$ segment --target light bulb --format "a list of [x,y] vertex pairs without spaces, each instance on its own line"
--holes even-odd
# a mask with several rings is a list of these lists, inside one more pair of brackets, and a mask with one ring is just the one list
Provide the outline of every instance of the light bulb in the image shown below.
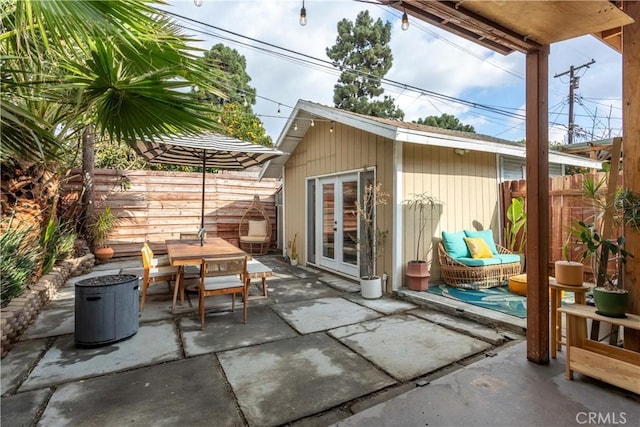
[[303,0],[302,7],[300,11],[300,19],[299,21],[301,26],[306,26],[307,22],[306,9],[304,5],[304,0]]
[[331,125],[329,132],[330,130],[330,133],[333,133],[334,129],[334,126],[333,121]]
[[314,127],[315,125],[315,123],[313,119],[311,121],[311,127]]
[[297,131],[298,130],[298,126],[296,121],[294,124],[294,131]]
[[202,6],[203,2],[203,0],[194,0],[194,2],[195,6],[199,7]]
[[406,10],[403,14],[402,19],[401,29],[404,31],[408,30],[409,26],[409,22],[407,12],[406,14]]
[[278,104],[277,115],[280,116],[281,114],[280,104]]

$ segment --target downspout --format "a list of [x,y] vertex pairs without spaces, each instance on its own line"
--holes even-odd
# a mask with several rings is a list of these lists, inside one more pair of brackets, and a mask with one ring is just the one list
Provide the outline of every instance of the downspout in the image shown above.
[[392,231],[392,263],[391,282],[393,291],[397,290],[402,286],[403,260],[403,216],[402,212],[403,190],[402,161],[403,163],[403,142],[396,140],[393,143],[393,207],[392,218],[393,222]]
[[282,255],[284,258],[287,254],[287,243],[286,220],[287,216],[286,211],[286,186],[285,171],[285,167],[283,164],[281,173],[282,179],[282,228],[283,226],[282,235],[283,240],[282,243]]

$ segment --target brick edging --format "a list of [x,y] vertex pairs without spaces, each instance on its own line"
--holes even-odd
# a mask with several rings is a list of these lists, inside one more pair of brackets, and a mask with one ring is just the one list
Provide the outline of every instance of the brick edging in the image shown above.
[[88,253],[82,257],[64,260],[53,267],[51,271],[39,279],[37,283],[28,287],[20,296],[11,300],[7,306],[1,309],[0,314],[1,334],[1,357],[5,357],[27,328],[37,317],[45,303],[49,301],[66,282],[71,277],[89,273],[95,264],[95,257],[92,253]]

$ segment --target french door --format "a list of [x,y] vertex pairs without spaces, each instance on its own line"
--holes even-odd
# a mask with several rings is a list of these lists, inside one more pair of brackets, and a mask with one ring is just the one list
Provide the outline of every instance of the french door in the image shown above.
[[345,175],[321,178],[317,180],[315,211],[315,221],[316,262],[321,266],[355,277],[359,277],[358,253],[357,249],[358,239],[358,217],[356,211],[356,204],[359,192],[358,173]]

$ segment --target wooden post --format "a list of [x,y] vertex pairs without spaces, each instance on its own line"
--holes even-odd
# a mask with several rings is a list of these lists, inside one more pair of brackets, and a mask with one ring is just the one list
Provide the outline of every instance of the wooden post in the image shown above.
[[[640,122],[638,118],[640,114],[640,2],[628,1],[624,4],[624,10],[635,22],[623,27],[623,54],[622,67],[623,81],[622,99],[623,111],[624,165],[623,170],[625,188],[640,194]],[[626,240],[626,249],[635,255],[625,266],[625,288],[629,290],[631,303],[629,313],[640,314],[640,231],[627,226],[625,230]],[[640,351],[640,332],[625,328],[625,347],[635,351]]]
[[526,161],[527,183],[527,234],[528,238],[527,246],[527,357],[530,361],[540,364],[549,363],[549,297],[548,288],[549,225],[548,134],[548,64],[549,46],[544,46],[539,50],[528,52],[526,56]]

